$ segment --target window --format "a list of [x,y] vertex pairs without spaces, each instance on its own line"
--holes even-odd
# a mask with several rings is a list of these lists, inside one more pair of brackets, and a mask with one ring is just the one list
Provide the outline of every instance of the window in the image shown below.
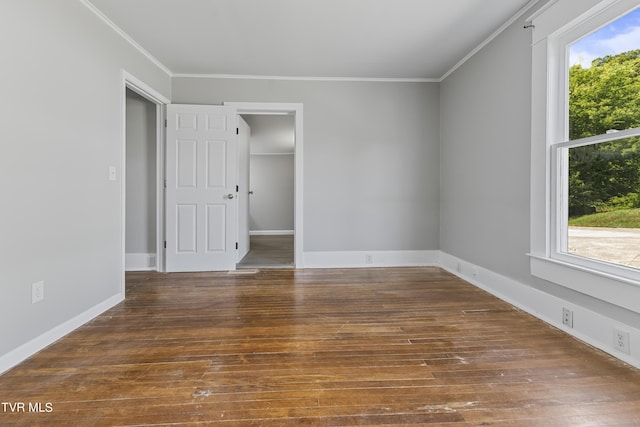
[[636,9],[567,46],[568,53],[567,86],[563,88],[568,121],[564,134],[568,136],[568,141],[553,145],[559,164],[557,179],[564,191],[559,192],[555,211],[559,225],[559,253],[640,269],[640,136],[640,60],[640,9]]
[[640,313],[640,8],[640,0],[558,0],[549,2],[531,20],[535,28],[533,37],[532,186],[531,270],[534,275],[633,310]]

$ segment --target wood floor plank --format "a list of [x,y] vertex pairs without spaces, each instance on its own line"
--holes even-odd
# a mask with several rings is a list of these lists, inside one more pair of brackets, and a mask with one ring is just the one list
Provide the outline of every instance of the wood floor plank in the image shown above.
[[351,426],[418,426],[507,426],[640,425],[640,372],[437,268],[385,268],[379,269],[307,270],[264,270],[252,275],[231,275],[223,272],[166,274],[143,272],[127,274],[127,297],[125,301],[3,375],[0,380],[0,425],[95,426],[167,425],[188,426]]

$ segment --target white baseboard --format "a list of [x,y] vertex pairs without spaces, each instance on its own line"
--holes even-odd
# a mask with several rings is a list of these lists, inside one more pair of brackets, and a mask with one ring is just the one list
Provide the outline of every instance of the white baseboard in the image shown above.
[[414,251],[312,251],[303,253],[303,262],[304,268],[352,268],[375,267],[425,266],[435,266],[439,265],[439,257],[440,251],[434,250],[416,250]]
[[[541,291],[438,250],[425,250],[421,251],[373,251],[303,252],[304,268],[355,268],[378,267],[423,266],[438,266],[478,287],[583,341],[633,366],[640,368],[640,334],[640,330]],[[0,374],[6,371],[122,301],[125,295],[118,294],[8,353],[0,357]],[[630,354],[623,353],[613,348],[613,328],[629,332],[630,340]],[[573,310],[573,328],[562,325],[562,307]]]
[[294,230],[253,230],[255,231],[250,231],[250,235],[253,236],[260,236],[267,235],[271,236],[276,235],[295,235]]
[[112,297],[46,332],[4,355],[0,356],[0,375],[53,343],[119,303],[124,299],[124,294],[118,294]]
[[126,253],[125,256],[125,271],[156,271],[156,254],[148,253]]
[[[440,266],[444,269],[478,287],[559,329],[633,366],[640,368],[640,346],[633,343],[640,343],[640,330],[567,301],[556,297],[463,260],[442,252]],[[614,328],[630,332],[631,354],[623,353],[613,348]],[[573,311],[573,329],[562,324],[562,308],[567,308]]]

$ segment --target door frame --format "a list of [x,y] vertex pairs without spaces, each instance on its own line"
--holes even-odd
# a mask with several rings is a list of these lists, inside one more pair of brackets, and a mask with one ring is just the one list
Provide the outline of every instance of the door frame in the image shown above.
[[248,115],[253,114],[288,114],[294,117],[294,200],[294,264],[297,269],[304,267],[303,258],[303,194],[303,121],[303,103],[280,103],[258,102],[224,102],[223,105],[234,107],[236,111],[236,115],[244,114]]
[[[238,242],[238,247],[236,251],[236,266],[248,253],[250,249],[250,222],[249,218],[250,204],[250,137],[251,128],[241,115],[235,113],[237,131],[236,144],[237,148],[236,152],[237,164],[236,177],[237,175],[236,188],[240,189],[237,196],[237,233],[236,242]],[[240,127],[246,128],[248,133],[241,132]],[[246,234],[240,231],[244,231],[242,225],[246,226]],[[241,145],[240,142],[245,137],[245,144]],[[245,212],[240,208],[246,206]],[[246,250],[242,255],[240,254]]]
[[164,147],[165,131],[164,127],[165,105],[170,103],[170,100],[135,76],[122,69],[121,80],[121,153],[120,181],[121,187],[120,193],[121,223],[121,293],[125,295],[125,274],[126,268],[125,264],[126,252],[126,122],[126,90],[128,89],[138,94],[155,105],[156,115],[156,267],[156,271],[164,271],[164,253],[163,248],[164,240]]

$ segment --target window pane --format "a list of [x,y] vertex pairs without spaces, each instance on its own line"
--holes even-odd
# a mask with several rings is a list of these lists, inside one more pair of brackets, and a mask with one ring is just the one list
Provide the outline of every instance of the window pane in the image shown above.
[[568,231],[567,248],[568,253],[618,264],[640,268],[640,137],[632,137],[619,140],[569,149],[568,170]]
[[609,131],[623,130],[640,126],[640,8],[632,12],[572,44],[569,49],[569,139],[573,140],[585,137],[604,134]]

